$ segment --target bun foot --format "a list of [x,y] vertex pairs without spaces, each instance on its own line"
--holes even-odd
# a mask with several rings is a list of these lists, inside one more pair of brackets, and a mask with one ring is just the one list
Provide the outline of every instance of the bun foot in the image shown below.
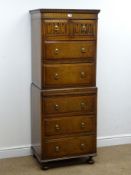
[[35,154],[32,155],[33,157],[34,158],[36,159],[36,158]]
[[89,157],[89,159],[87,161],[88,164],[94,164],[95,162],[93,159],[93,157]]
[[49,168],[49,166],[45,165],[41,165],[41,169],[44,170],[48,170]]

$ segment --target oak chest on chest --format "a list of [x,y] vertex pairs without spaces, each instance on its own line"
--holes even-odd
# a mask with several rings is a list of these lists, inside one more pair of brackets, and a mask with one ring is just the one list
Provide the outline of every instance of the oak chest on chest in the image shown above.
[[96,154],[96,135],[97,105],[96,71],[96,53],[97,31],[97,17],[100,10],[90,10],[46,9],[30,10],[31,16],[32,44],[32,70],[31,103],[32,112],[31,116],[32,122],[32,146],[33,154],[42,165],[43,169],[47,169],[47,163],[60,160],[83,157],[87,157],[89,163],[93,163],[92,157]]

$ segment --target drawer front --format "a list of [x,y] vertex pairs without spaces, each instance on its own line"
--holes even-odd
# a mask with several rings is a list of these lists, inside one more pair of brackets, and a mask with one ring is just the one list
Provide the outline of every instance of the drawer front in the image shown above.
[[53,59],[53,60],[57,59],[61,59],[64,60],[62,59],[75,58],[94,58],[96,54],[95,51],[96,46],[95,41],[88,41],[84,42],[64,42],[50,43],[46,43],[45,46],[46,47],[45,56],[46,59]]
[[91,115],[93,116],[84,115],[86,116],[79,116],[63,117],[59,118],[47,119],[45,121],[45,134],[46,136],[50,136],[64,134],[69,134],[85,132],[95,132],[96,130],[96,120],[95,116]]
[[44,112],[48,114],[58,114],[74,112],[75,113],[95,113],[96,109],[96,95],[94,94],[89,94],[91,95],[75,96],[66,96],[50,97],[46,97],[44,98],[43,107]]
[[92,40],[96,39],[96,29],[97,21],[95,20],[76,20],[78,19],[71,20],[61,19],[63,20],[58,19],[54,19],[52,20],[48,19],[43,21],[43,33],[45,37],[46,40],[77,40]]
[[85,38],[89,37],[92,38],[94,37],[95,39],[96,35],[96,21],[94,20],[72,20],[72,24],[71,22],[72,28],[72,34],[74,37],[79,36],[80,38],[83,37],[87,37]]
[[79,64],[45,64],[43,68],[43,75],[45,75],[43,81],[45,87],[51,87],[49,86],[56,87],[69,86],[80,85],[95,86],[95,63],[83,63]]
[[70,138],[71,137],[61,139],[49,140],[45,143],[45,156],[47,159],[54,158],[58,158],[65,156],[71,156],[76,155],[74,156],[85,154],[89,154],[96,153],[96,137],[95,135],[92,135],[88,136],[82,136]]
[[58,36],[64,36],[69,35],[69,27],[68,20],[47,20],[43,21],[43,30],[46,30],[44,31],[46,35],[47,36],[55,36],[53,35]]
[[81,13],[70,13],[72,12],[66,13],[56,13],[52,12],[54,13],[44,13],[42,14],[42,18],[47,18],[48,19],[52,18],[59,19],[70,19],[68,20],[73,19],[96,19],[97,18],[97,14],[95,14],[91,13],[93,14],[89,13],[90,14],[84,13],[85,14]]

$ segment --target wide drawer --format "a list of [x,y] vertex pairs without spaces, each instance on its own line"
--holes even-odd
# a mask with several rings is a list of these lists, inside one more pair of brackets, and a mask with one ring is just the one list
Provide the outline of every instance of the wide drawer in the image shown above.
[[69,134],[85,132],[95,132],[96,130],[96,117],[93,115],[87,115],[83,116],[79,116],[63,117],[59,118],[59,117],[51,119],[46,119],[45,122],[45,135],[48,136],[58,135],[65,134]]
[[43,109],[44,113],[49,114],[55,114],[72,113],[95,113],[96,111],[96,94],[91,94],[89,95],[84,95],[78,96],[80,95],[74,95],[58,96],[54,97],[52,96],[43,98]]
[[68,19],[56,19],[50,20],[52,19],[45,19],[47,20],[43,20],[43,30],[42,30],[44,38],[47,40],[95,40],[96,38],[96,30],[97,20],[93,20],[85,19],[81,20],[75,19],[66,20]]
[[73,19],[94,19],[92,20],[97,19],[97,14],[95,13],[89,13],[91,12],[87,13],[81,13],[75,12],[77,13],[68,12],[62,13],[64,12],[60,13],[55,12],[51,13],[53,12],[50,12],[46,13],[42,13],[42,18],[44,19],[48,18],[46,19],[53,19],[51,18],[57,19],[61,19],[59,20],[64,19],[70,19],[68,20]]
[[95,86],[95,63],[81,63],[77,64],[44,64],[43,67],[43,82],[45,87],[51,87],[49,86],[55,87],[80,85],[93,86]]
[[50,59],[56,60],[57,59],[62,59],[60,60],[71,58],[71,59],[74,58],[94,58],[96,54],[95,51],[96,46],[95,41],[87,41],[83,42],[62,42],[50,43],[50,42],[45,44],[45,59],[51,60]]
[[91,135],[89,136],[83,136],[69,137],[60,139],[48,140],[45,144],[45,158],[49,159],[51,158],[55,158],[67,156],[74,156],[72,155],[78,156],[84,154],[91,154],[96,153],[96,137],[95,135]]

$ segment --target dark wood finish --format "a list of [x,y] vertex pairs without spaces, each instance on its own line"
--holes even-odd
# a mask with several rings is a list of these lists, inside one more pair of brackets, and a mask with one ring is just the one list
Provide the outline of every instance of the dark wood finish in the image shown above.
[[90,14],[92,13],[87,14],[79,13],[80,14],[76,13],[72,13],[70,16],[70,13],[65,12],[67,13],[55,13],[51,12],[53,13],[43,13],[42,15],[42,19],[52,19],[52,15],[54,18],[55,19],[96,19],[97,18],[97,14],[92,14],[94,13]]
[[36,20],[32,20],[31,23],[31,28],[32,32],[31,32],[32,48],[31,52],[32,56],[32,82],[36,84],[39,87],[43,86],[40,84],[42,84],[41,77],[41,55],[42,57],[41,52],[41,43],[42,45],[41,38],[41,22],[40,15],[38,15],[39,17],[40,18]]
[[31,15],[32,45],[32,75],[31,98],[32,142],[32,147],[33,155],[41,165],[42,169],[46,170],[52,166],[53,162],[58,162],[59,166],[62,161],[81,158],[86,158],[89,165],[94,163],[92,157],[96,155],[96,144],[97,100],[96,75],[96,54],[97,32],[97,19],[99,10],[86,10],[64,9],[38,9],[30,11]]
[[45,119],[45,135],[48,136],[52,136],[68,134],[72,134],[84,132],[95,132],[96,130],[96,119],[94,115],[86,115],[82,116],[77,116],[65,117],[61,117],[63,118],[58,117],[51,119]]
[[[85,163],[86,164],[90,164],[89,160],[91,160],[89,159],[93,160],[93,156],[95,156],[95,154],[87,154],[89,155],[84,154],[80,156],[67,157],[56,159],[52,159],[52,161],[49,160],[45,162],[44,160],[40,160],[38,157],[37,159],[41,166],[41,169],[44,170],[48,170],[50,168],[54,168],[59,167],[63,166],[61,167],[65,166],[78,165]],[[35,151],[32,147],[33,155],[37,154],[36,153]],[[58,161],[53,161],[53,160],[57,160]]]
[[45,113],[47,114],[51,114],[66,113],[66,114],[69,113],[73,112],[78,113],[95,113],[96,109],[96,95],[92,94],[94,95],[89,95],[77,96],[79,95],[73,96],[68,96],[52,97],[48,97],[44,98],[43,108]]
[[97,24],[95,20],[80,20],[72,19],[68,20],[64,19],[62,20],[58,19],[52,20],[46,19],[43,24],[43,34],[47,41],[48,40],[88,40],[95,40],[96,38],[96,26]]
[[42,68],[43,86],[44,87],[62,87],[67,86],[82,85],[91,86],[95,86],[95,63],[82,63],[78,64],[62,64],[64,65],[58,64],[44,64]]
[[41,93],[39,89],[34,86],[31,86],[31,107],[32,105],[31,112],[31,141],[34,149],[37,153],[39,156],[40,158],[41,156],[42,150],[41,137],[42,139],[41,135],[42,135],[40,131],[41,131],[42,119],[41,121],[42,116],[41,99]]
[[65,156],[69,156],[86,154],[90,154],[96,152],[96,136],[94,135],[91,135],[87,136],[67,137],[69,138],[55,139],[47,140],[45,144],[46,153],[45,154],[47,155],[45,155],[47,159],[54,158],[59,158]]
[[66,88],[50,89],[44,89],[40,92],[42,92],[42,96],[44,97],[53,96],[70,95],[86,95],[97,94],[97,88],[95,87],[81,87],[83,86],[79,87]]
[[71,22],[72,26],[71,24],[72,34],[74,36],[79,36],[80,39],[78,40],[80,40],[82,36],[86,38],[87,40],[90,36],[90,38],[96,37],[96,26],[97,24],[95,20],[72,20]]
[[87,161],[88,164],[94,164],[95,162],[92,156],[91,155]]
[[[31,14],[36,13],[42,13],[43,16],[45,13],[50,13],[48,14],[54,13],[52,14],[56,13],[60,14],[63,13],[61,14],[66,13],[73,13],[74,14],[75,13],[79,15],[80,13],[85,15],[90,14],[97,14],[101,11],[100,10],[92,9],[37,9],[33,10],[30,10],[30,12]],[[50,17],[53,18],[53,16]],[[78,17],[79,19],[79,16]]]
[[[62,61],[63,59],[74,58],[84,58],[88,60],[88,58],[94,58],[96,54],[95,53],[95,48],[96,46],[95,41],[80,42],[76,42],[72,41],[74,42],[54,42],[56,43],[49,42],[45,43],[45,49],[46,47],[45,55],[45,59],[50,59],[55,61],[56,59],[60,59]],[[67,51],[68,49],[68,53]]]

